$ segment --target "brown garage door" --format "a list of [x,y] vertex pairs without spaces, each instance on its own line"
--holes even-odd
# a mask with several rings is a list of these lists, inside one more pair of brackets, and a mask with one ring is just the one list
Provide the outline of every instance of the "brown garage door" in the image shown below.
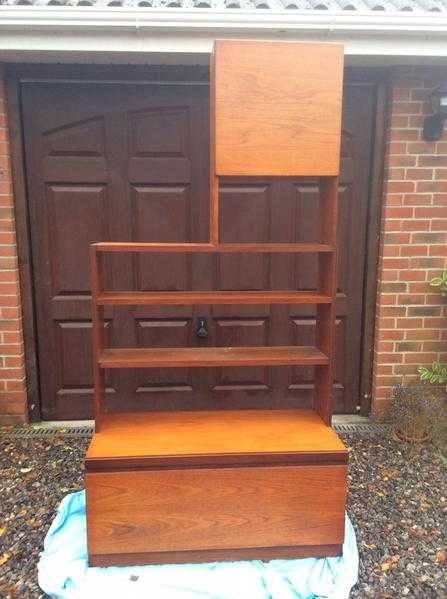
[[[91,417],[91,372],[88,243],[101,240],[206,241],[208,233],[208,90],[206,86],[67,83],[26,83],[22,90],[34,277],[42,417],[48,420]],[[337,323],[336,412],[352,413],[358,403],[363,283],[370,155],[375,96],[370,86],[347,85],[344,98],[343,153],[340,187],[339,268]],[[259,306],[137,307],[132,310],[117,308],[106,312],[107,339],[111,346],[250,345],[311,344],[314,333],[314,312],[311,306]],[[107,384],[109,405],[121,409],[168,409],[306,406],[312,400],[312,368],[259,368],[134,370],[110,372]],[[201,289],[314,289],[316,284],[316,264],[314,256],[235,255],[159,256],[109,256],[106,281],[110,289],[170,290]],[[313,181],[257,179],[226,180],[221,188],[223,241],[303,241],[316,237],[316,189]],[[203,318],[207,337],[196,334]]]

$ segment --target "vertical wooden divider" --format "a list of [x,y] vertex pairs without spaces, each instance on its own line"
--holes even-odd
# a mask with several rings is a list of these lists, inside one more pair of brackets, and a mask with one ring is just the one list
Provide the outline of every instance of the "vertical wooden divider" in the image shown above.
[[209,240],[211,244],[218,245],[219,241],[219,182],[215,172],[215,105],[214,64],[215,60],[213,51],[210,61],[210,163],[209,167],[210,171],[210,221]]
[[[329,357],[329,366],[315,366],[314,408],[327,425],[331,425],[333,398],[334,356],[336,307],[335,305],[337,280],[336,282],[336,251],[329,253],[319,253],[319,292],[332,296],[332,303],[317,306],[316,329],[316,346]],[[320,242],[336,245],[337,229],[338,177],[328,177],[319,179]]]
[[103,254],[97,252],[95,246],[90,246],[90,253],[91,281],[91,289],[92,299],[91,303],[92,315],[92,349],[93,369],[94,403],[95,431],[99,432],[101,427],[102,417],[104,410],[105,386],[105,374],[104,369],[100,368],[99,361],[100,354],[105,346],[104,334],[105,336],[104,323],[104,306],[98,304],[98,296],[102,289],[101,276],[101,269],[103,258]]

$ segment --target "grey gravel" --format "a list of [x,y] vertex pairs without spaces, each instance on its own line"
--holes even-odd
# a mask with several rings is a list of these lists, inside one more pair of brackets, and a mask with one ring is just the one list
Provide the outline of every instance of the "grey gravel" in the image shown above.
[[350,449],[349,486],[348,512],[356,530],[360,559],[359,582],[351,593],[351,598],[398,599],[402,597],[422,599],[447,598],[447,566],[442,563],[447,547],[447,472],[445,463],[436,450],[430,447],[415,447],[376,435],[366,436],[344,435],[344,440]]
[[6,529],[0,539],[0,563],[3,553],[9,554],[9,558],[0,568],[0,599],[34,599],[46,597],[38,588],[36,567],[44,537],[54,517],[58,504],[66,494],[83,488],[83,460],[89,440],[60,434],[43,438],[0,440],[0,528]]
[[[445,464],[433,448],[425,447],[418,452],[408,446],[376,434],[366,435],[342,435],[350,450],[349,500],[348,511],[356,531],[360,555],[359,582],[352,592],[351,599],[447,598],[447,567],[445,563],[447,544],[447,470]],[[36,566],[44,537],[62,497],[68,493],[81,489],[83,485],[83,461],[88,439],[59,432],[53,436],[38,438],[0,438],[0,563],[7,558],[0,567],[0,599],[35,599],[44,597],[37,584]]]

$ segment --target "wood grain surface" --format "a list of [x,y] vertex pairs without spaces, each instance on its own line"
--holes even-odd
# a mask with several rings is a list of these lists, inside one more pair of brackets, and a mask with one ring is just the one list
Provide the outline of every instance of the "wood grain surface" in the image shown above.
[[[323,367],[317,366],[315,370],[314,407],[327,425],[330,425],[333,411],[334,375],[335,326],[336,312],[335,302],[337,291],[337,254],[318,255],[319,289],[331,296],[334,301],[330,304],[325,305],[317,304],[316,333],[316,346],[330,358],[327,365]],[[320,239],[330,243],[336,243],[337,236],[338,196],[338,177],[322,178],[319,185],[320,211]]]
[[306,546],[302,545],[286,547],[245,548],[204,550],[159,552],[123,553],[115,554],[89,554],[89,562],[90,566],[102,567],[112,565],[125,566],[153,564],[191,563],[217,561],[261,560],[305,558],[310,557],[318,557],[339,556],[342,552],[342,543],[332,545],[314,545]]
[[148,252],[161,253],[165,252],[180,253],[243,253],[247,252],[254,253],[306,253],[333,252],[336,246],[323,243],[223,243],[183,243],[179,242],[175,243],[149,242],[112,242],[98,242],[91,245],[99,252]]
[[339,170],[342,86],[343,68],[343,46],[334,44],[219,40],[215,42],[214,70],[215,128],[215,169],[217,175],[266,176],[314,176],[337,175]]
[[104,349],[99,355],[98,362],[102,368],[147,368],[170,367],[203,367],[281,365],[321,365],[328,364],[328,357],[316,348],[309,346],[216,347],[204,347],[140,348],[124,348]]
[[339,544],[343,542],[346,493],[346,466],[290,466],[243,468],[196,469],[86,474],[88,533],[88,548],[91,555],[113,555],[134,553],[202,551],[202,560],[207,560],[206,550],[227,550],[230,558],[232,549],[280,547]]
[[[208,243],[185,243],[103,242],[92,246],[93,278],[95,398],[100,429],[94,436],[86,458],[87,523],[90,564],[158,563],[228,559],[333,555],[339,552],[343,541],[347,475],[347,450],[329,426],[332,407],[336,270],[336,243],[343,51],[339,45],[218,41],[212,58],[211,107],[210,231]],[[104,368],[207,367],[299,365],[316,366],[315,412],[307,410],[263,410],[190,412],[108,413],[102,410],[105,393]],[[313,303],[317,304],[316,346],[281,345],[216,343],[217,347],[177,347],[176,343],[159,348],[131,347],[107,348],[103,341],[104,305],[153,305],[155,297],[159,304],[230,303]],[[201,292],[155,293],[103,291],[97,258],[101,252],[218,253],[318,253],[319,274],[318,292],[245,291]],[[220,212],[217,176],[319,177],[319,229],[316,241],[299,243],[239,243],[245,234],[220,244]]]
[[249,304],[253,305],[264,304],[324,304],[332,302],[332,296],[320,293],[301,291],[222,291],[183,291],[179,292],[171,291],[165,292],[141,291],[103,292],[98,295],[96,300],[99,305],[191,305],[202,304],[206,305],[229,304]]
[[91,460],[131,457],[175,457],[179,464],[182,457],[193,456],[203,457],[220,455],[228,457],[232,456],[257,455],[268,456],[272,454],[313,453],[327,454],[337,454],[346,460],[347,450],[335,432],[323,423],[322,419],[313,410],[224,410],[226,411],[111,413],[104,414],[101,432],[95,434],[87,453],[87,467]]

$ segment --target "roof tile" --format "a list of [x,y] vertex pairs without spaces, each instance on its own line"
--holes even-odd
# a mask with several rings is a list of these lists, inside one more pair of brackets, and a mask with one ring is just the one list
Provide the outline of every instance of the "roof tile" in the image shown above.
[[37,7],[48,6],[82,6],[138,8],[143,10],[158,9],[170,9],[181,8],[185,9],[206,8],[217,10],[231,9],[252,10],[256,9],[278,11],[289,10],[318,11],[325,10],[337,13],[343,11],[353,11],[365,13],[372,11],[394,12],[398,11],[429,12],[447,12],[447,0],[0,0],[0,5],[19,6],[28,7],[33,6]]

